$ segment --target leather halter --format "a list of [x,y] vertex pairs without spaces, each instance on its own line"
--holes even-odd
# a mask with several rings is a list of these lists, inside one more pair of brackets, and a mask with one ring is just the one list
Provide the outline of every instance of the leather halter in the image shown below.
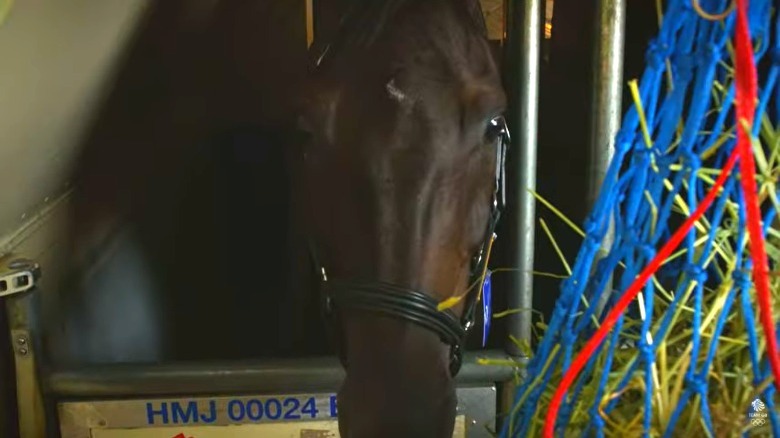
[[[496,159],[495,186],[490,215],[484,239],[480,250],[473,258],[469,284],[470,288],[463,297],[464,309],[460,319],[449,309],[439,310],[440,303],[429,295],[403,286],[382,282],[363,282],[340,279],[329,278],[325,267],[320,264],[313,244],[310,245],[311,256],[317,273],[320,277],[320,290],[324,314],[332,329],[338,322],[338,309],[346,309],[373,313],[413,323],[437,334],[442,342],[450,346],[450,371],[453,378],[461,367],[463,344],[467,334],[474,324],[479,293],[485,278],[490,251],[495,237],[495,230],[502,210],[505,205],[505,161],[510,139],[509,132],[502,116],[491,121],[500,131],[496,143]],[[338,349],[343,366],[347,366],[343,348]],[[332,336],[336,342],[340,344],[340,336]]]
[[[504,117],[495,117],[490,123],[497,132],[495,182],[489,219],[482,244],[478,253],[473,257],[468,289],[462,298],[464,302],[463,314],[460,318],[448,309],[439,310],[440,303],[428,294],[399,285],[382,282],[365,282],[342,279],[329,278],[324,266],[320,264],[313,242],[309,246],[311,257],[317,274],[320,278],[320,291],[324,315],[331,331],[337,331],[339,310],[368,312],[412,323],[431,331],[440,337],[442,342],[450,346],[450,372],[452,377],[456,376],[462,364],[463,345],[467,334],[474,324],[478,299],[484,282],[491,248],[496,237],[495,230],[506,201],[506,176],[505,169],[506,153],[511,140]],[[331,45],[326,45],[315,62],[315,68],[319,68],[323,60],[331,49]],[[342,365],[347,368],[346,355],[342,344],[337,346]],[[331,336],[337,344],[341,344],[341,336]]]

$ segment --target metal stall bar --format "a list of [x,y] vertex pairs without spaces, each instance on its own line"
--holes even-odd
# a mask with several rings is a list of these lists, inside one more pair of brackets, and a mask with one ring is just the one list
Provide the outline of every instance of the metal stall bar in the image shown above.
[[[505,86],[508,92],[509,110],[508,122],[513,136],[513,151],[511,175],[514,179],[515,224],[511,230],[511,263],[514,268],[507,302],[508,308],[522,310],[508,318],[508,333],[530,347],[532,322],[534,246],[535,226],[535,200],[532,193],[536,187],[539,68],[541,29],[541,0],[508,0],[506,16],[507,39],[504,57],[505,67]],[[514,397],[515,381],[503,381],[501,393],[501,411],[506,412],[511,409]],[[517,344],[508,341],[505,348],[509,356],[523,363],[527,360],[526,355]]]
[[[515,153],[514,164],[516,221],[512,242],[514,274],[508,302],[509,308],[524,310],[509,318],[509,332],[519,340],[531,342],[531,319],[534,254],[535,200],[531,192],[536,189],[537,144],[539,69],[539,54],[541,30],[541,0],[511,0],[507,16],[509,20],[507,50],[506,56],[509,96],[510,113],[509,124],[515,139],[513,146]],[[506,346],[509,356],[518,357],[524,356],[516,344],[510,341]]]
[[[45,389],[58,399],[163,395],[238,393],[252,392],[260,389],[264,392],[289,391],[292,387],[297,391],[337,390],[344,377],[344,372],[337,358],[331,357],[316,358],[285,359],[239,362],[190,363],[88,366],[67,370],[56,370],[46,376],[44,382]],[[465,352],[463,366],[455,381],[459,386],[503,381],[512,378],[515,371],[513,367],[502,365],[480,365],[476,359],[481,358],[505,361],[506,357],[502,352],[488,351],[479,353]]]
[[[599,0],[597,4],[596,13],[592,87],[593,93],[591,117],[590,156],[588,206],[592,207],[598,195],[615,150],[615,137],[620,126],[621,116],[624,44],[626,8],[626,0]],[[605,254],[614,239],[614,223],[611,221],[607,232],[602,242],[602,248],[606,248]],[[603,293],[597,304],[596,315],[600,315],[609,297],[609,293]],[[612,290],[612,282],[608,280],[606,288]]]

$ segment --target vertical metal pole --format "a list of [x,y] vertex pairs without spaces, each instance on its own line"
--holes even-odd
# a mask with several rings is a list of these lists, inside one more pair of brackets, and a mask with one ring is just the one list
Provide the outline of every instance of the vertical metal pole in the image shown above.
[[[530,343],[531,335],[531,319],[534,255],[535,200],[531,192],[536,190],[537,142],[539,72],[539,60],[541,28],[541,0],[516,0],[511,2],[511,25],[509,47],[513,47],[519,52],[509,54],[508,65],[511,79],[515,81],[510,88],[514,90],[510,98],[510,104],[512,108],[510,121],[516,141],[513,146],[516,156],[514,169],[516,189],[515,196],[515,204],[517,208],[517,221],[513,244],[513,266],[517,268],[513,276],[512,289],[509,298],[509,307],[523,310],[509,319],[509,329],[511,334],[521,341]],[[518,357],[523,355],[519,348],[511,341],[506,350],[512,356]],[[510,60],[514,57],[520,59]]]
[[[593,206],[598,195],[614,153],[614,140],[620,125],[621,115],[624,44],[626,5],[625,0],[599,0],[597,4],[594,49],[593,89],[590,149],[589,207]],[[608,231],[601,246],[608,249],[614,240],[614,224],[610,222]],[[600,315],[609,297],[609,293],[603,293],[597,305],[596,315]],[[612,290],[611,279],[607,284],[607,289]]]
[[[513,138],[512,150],[514,202],[516,208],[515,223],[511,232],[512,266],[517,269],[513,273],[508,299],[508,308],[522,310],[508,318],[507,327],[510,334],[530,347],[532,322],[534,245],[535,219],[535,199],[531,193],[536,188],[539,64],[541,29],[542,0],[507,0],[507,44],[504,58],[506,75],[505,86],[509,93],[509,123]],[[513,380],[502,384],[501,403],[502,412],[509,412],[513,403],[515,388]],[[524,359],[526,355],[514,342],[508,342],[506,348],[507,354],[516,359]]]

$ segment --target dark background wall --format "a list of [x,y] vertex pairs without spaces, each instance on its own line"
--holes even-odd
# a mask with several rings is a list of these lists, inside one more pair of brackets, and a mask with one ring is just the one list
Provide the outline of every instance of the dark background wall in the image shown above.
[[[147,263],[149,280],[158,292],[146,306],[157,309],[157,321],[167,334],[158,340],[167,357],[182,359],[225,358],[262,355],[283,348],[286,323],[277,310],[291,305],[284,302],[287,278],[287,178],[284,166],[284,127],[292,112],[296,87],[305,70],[306,52],[304,0],[268,0],[248,2],[197,0],[170,0],[153,2],[122,64],[109,96],[85,140],[73,178],[77,188],[72,201],[72,280],[59,293],[62,303],[54,311],[59,326],[52,327],[52,347],[56,349],[60,335],[72,341],[81,334],[77,351],[94,351],[89,345],[92,333],[110,327],[131,329],[141,319],[124,300],[132,299],[117,292],[116,282],[129,282],[135,271],[98,291],[85,283],[84,272],[97,266],[107,273],[120,257],[97,263],[107,250],[102,230],[120,228],[129,235]],[[107,355],[96,353],[63,353],[67,360],[81,360],[90,355],[108,359]],[[95,297],[114,297],[111,304],[95,310]]]

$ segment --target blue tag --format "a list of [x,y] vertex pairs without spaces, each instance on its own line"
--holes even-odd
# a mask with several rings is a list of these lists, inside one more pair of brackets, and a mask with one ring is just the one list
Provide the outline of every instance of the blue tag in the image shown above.
[[483,319],[483,327],[482,348],[486,346],[488,336],[492,317],[492,272],[488,270],[485,277],[482,287]]

